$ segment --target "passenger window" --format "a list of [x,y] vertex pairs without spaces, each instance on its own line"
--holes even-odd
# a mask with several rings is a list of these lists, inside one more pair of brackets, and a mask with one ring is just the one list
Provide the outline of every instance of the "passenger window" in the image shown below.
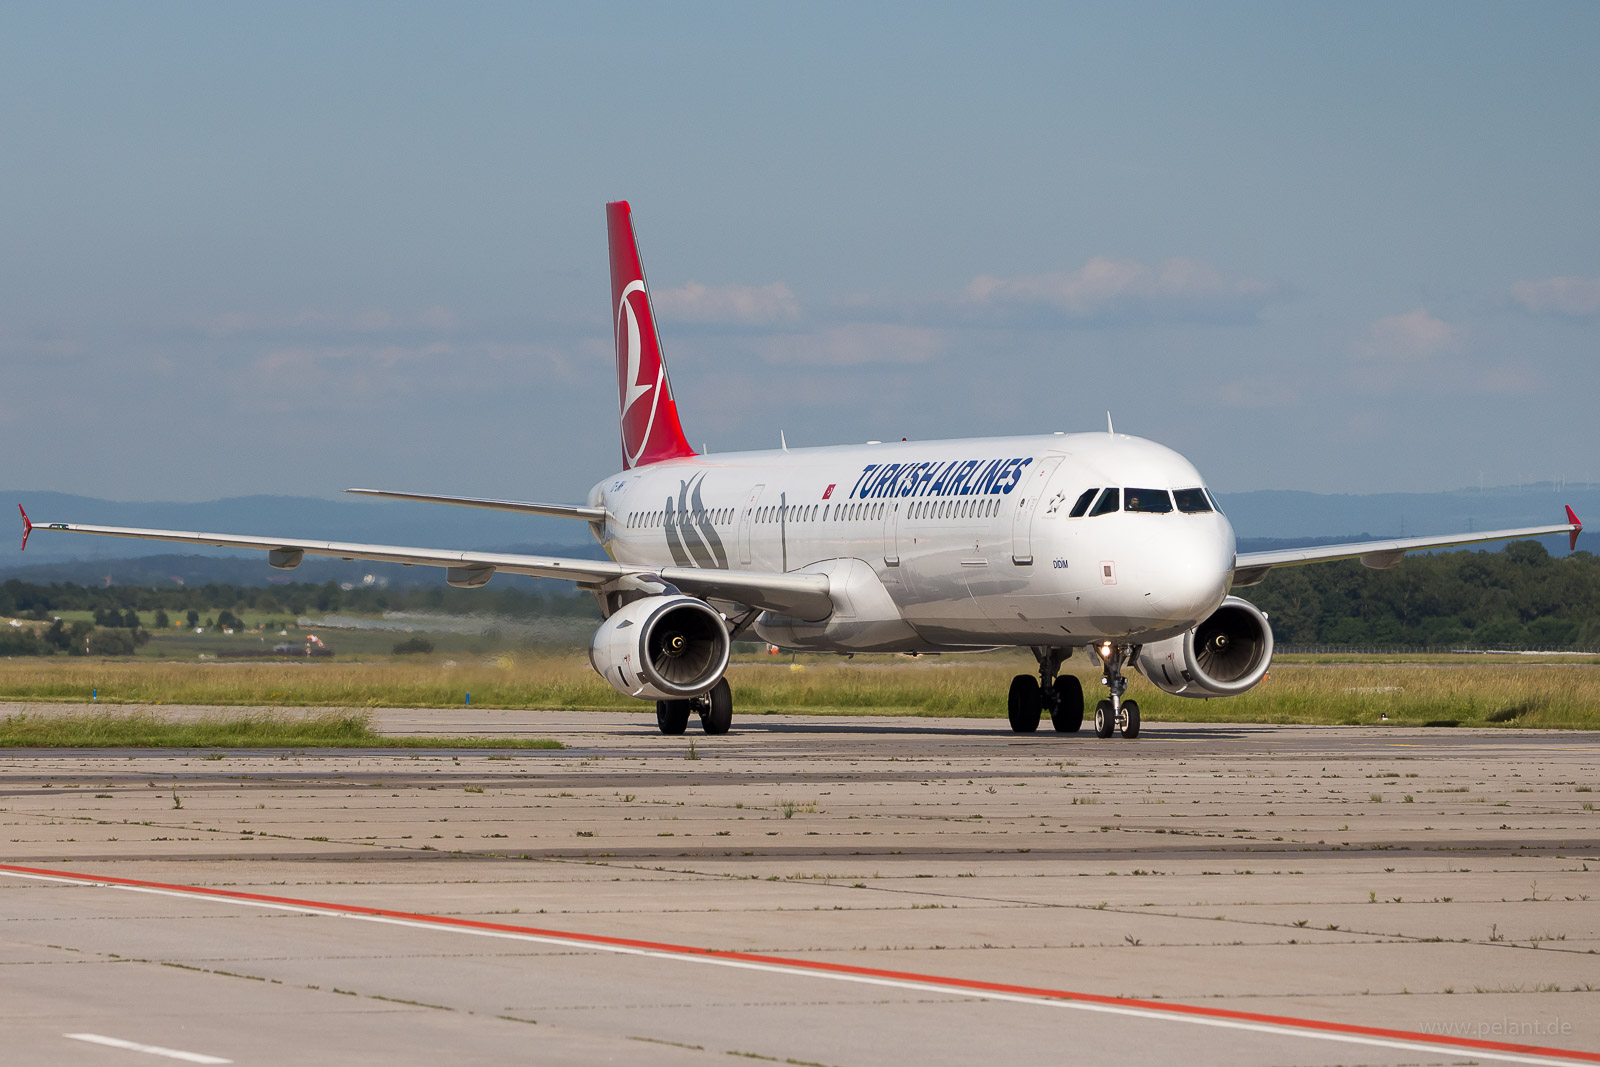
[[1154,513],[1170,513],[1173,507],[1171,497],[1165,489],[1127,488],[1125,492],[1125,510],[1129,512]]
[[1197,513],[1208,513],[1213,510],[1204,490],[1199,488],[1173,490],[1177,507],[1180,512],[1192,514]]
[[1116,488],[1107,488],[1103,494],[1090,512],[1090,517],[1095,517],[1119,511],[1121,504],[1120,490]]
[[1084,516],[1095,496],[1099,491],[1099,487],[1085,490],[1076,501],[1069,513],[1069,517],[1076,518]]

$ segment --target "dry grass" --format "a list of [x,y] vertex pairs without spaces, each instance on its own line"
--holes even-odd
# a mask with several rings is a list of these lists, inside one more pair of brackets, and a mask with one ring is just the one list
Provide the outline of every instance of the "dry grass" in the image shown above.
[[63,714],[20,713],[0,718],[0,747],[292,748],[562,748],[560,743],[552,740],[412,737],[392,738],[372,730],[370,712],[329,711],[316,714],[285,714],[260,711],[210,715],[188,719],[168,717],[141,710],[125,713],[107,709]]
[[[470,692],[472,705],[638,711],[639,703],[618,695],[595,674],[581,654],[515,659],[501,658],[444,666],[439,660],[380,664],[328,663],[197,664],[78,660],[0,660],[0,700],[85,703],[95,689],[102,704],[344,707],[461,707]],[[1240,697],[1202,702],[1167,696],[1136,676],[1129,689],[1148,721],[1209,721],[1330,724],[1376,724],[1385,713],[1390,722],[1600,729],[1600,666],[1477,661],[1465,663],[1282,663],[1258,689]],[[1005,692],[1013,673],[1033,673],[1031,656],[1003,654],[905,659],[864,657],[853,662],[814,656],[792,671],[787,660],[736,663],[729,672],[739,713],[879,714],[1004,717]],[[1101,692],[1098,675],[1082,657],[1072,661],[1092,705]]]

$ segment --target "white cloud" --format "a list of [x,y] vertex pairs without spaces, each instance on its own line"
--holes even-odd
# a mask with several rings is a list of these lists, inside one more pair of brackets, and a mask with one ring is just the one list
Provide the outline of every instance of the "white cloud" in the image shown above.
[[708,286],[695,281],[682,286],[653,292],[654,306],[662,318],[682,322],[723,323],[758,325],[796,321],[801,311],[796,297],[784,282],[776,282],[761,286],[726,285]]
[[1380,318],[1371,324],[1365,337],[1354,346],[1355,355],[1368,358],[1425,359],[1441,353],[1457,351],[1462,347],[1467,335],[1466,329],[1436,318],[1424,309],[1419,308],[1409,312]]
[[784,334],[760,339],[754,347],[763,361],[774,364],[799,364],[815,366],[855,366],[869,364],[907,364],[924,363],[936,357],[946,346],[945,335],[938,330],[889,324],[859,323],[827,328],[816,332]]
[[1006,278],[978,276],[966,287],[961,301],[969,307],[989,309],[1044,310],[1079,321],[1240,319],[1254,317],[1268,301],[1282,294],[1278,286],[1250,278],[1229,279],[1213,264],[1177,257],[1152,266],[1135,261],[1096,257],[1076,271]]
[[1524,310],[1532,314],[1553,314],[1572,317],[1584,317],[1600,314],[1600,278],[1585,278],[1569,276],[1561,276],[1532,281],[1519,281],[1513,284],[1510,291],[1511,299]]

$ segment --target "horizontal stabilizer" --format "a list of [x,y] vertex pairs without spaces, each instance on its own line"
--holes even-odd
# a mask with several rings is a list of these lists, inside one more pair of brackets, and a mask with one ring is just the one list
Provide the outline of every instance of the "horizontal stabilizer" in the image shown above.
[[606,516],[605,508],[573,505],[533,503],[483,498],[387,491],[351,487],[346,493],[389,499],[436,503],[459,506],[515,512],[561,518],[579,519],[592,522],[603,522]]

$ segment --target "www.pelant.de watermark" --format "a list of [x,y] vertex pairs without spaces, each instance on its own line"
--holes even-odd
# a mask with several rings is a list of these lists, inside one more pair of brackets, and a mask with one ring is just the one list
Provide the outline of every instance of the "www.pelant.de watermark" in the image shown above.
[[1421,1027],[1421,1032],[1437,1036],[1498,1039],[1510,1037],[1521,1038],[1534,1037],[1545,1038],[1569,1036],[1575,1030],[1572,1022],[1559,1018],[1544,1020],[1516,1019],[1509,1017],[1496,1019],[1446,1021],[1440,1020],[1427,1023]]

